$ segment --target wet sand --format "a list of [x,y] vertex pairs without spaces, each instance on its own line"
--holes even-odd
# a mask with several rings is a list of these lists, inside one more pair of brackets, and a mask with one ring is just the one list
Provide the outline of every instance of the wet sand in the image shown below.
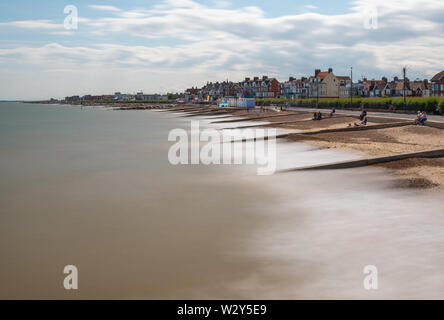
[[[291,129],[295,129],[307,131],[317,131],[321,129],[328,129],[347,128],[350,123],[352,126],[359,121],[352,117],[334,117],[332,118],[326,118],[320,121],[314,121],[310,118],[305,121],[300,122],[292,124],[284,124],[279,126],[281,127]],[[369,126],[373,125],[373,123],[369,122],[368,125]]]
[[[287,140],[307,143],[321,148],[342,150],[357,153],[364,157],[371,157],[413,152],[435,149],[444,148],[444,130],[425,126],[408,126],[373,130],[342,132],[322,133],[311,135],[298,135],[290,136]],[[399,179],[399,186],[417,188],[444,188],[444,159],[409,159],[378,165],[390,169]],[[346,128],[351,124],[352,126],[359,121],[356,117],[351,117],[336,115],[331,118],[324,113],[324,119],[320,121],[313,121],[311,113],[296,112],[282,112],[282,117],[271,117],[263,120],[269,122],[269,126],[285,129],[293,129],[305,132],[314,132],[325,129],[335,129]],[[237,111],[232,116],[246,117],[253,122],[258,115],[253,112]],[[380,124],[369,121],[367,127]],[[280,112],[269,111],[265,114],[279,114]],[[294,121],[294,123],[279,124],[278,122],[286,122]]]
[[304,140],[317,145],[327,148],[350,149],[361,152],[366,155],[373,156],[379,156],[433,149],[444,147],[444,131],[435,128],[414,126],[403,127],[372,130],[345,132],[323,133],[314,135],[304,136]]
[[[322,148],[333,149],[348,150],[354,152],[359,152],[363,157],[368,156],[380,156],[421,151],[442,148],[444,147],[444,132],[440,129],[426,127],[412,126],[405,127],[349,132],[323,133],[311,136],[306,136],[290,137],[294,141],[305,142]],[[422,159],[418,158],[392,162],[378,165],[391,169],[395,175],[405,179],[406,183],[400,184],[403,186],[408,186],[420,188],[444,188],[444,159]]]

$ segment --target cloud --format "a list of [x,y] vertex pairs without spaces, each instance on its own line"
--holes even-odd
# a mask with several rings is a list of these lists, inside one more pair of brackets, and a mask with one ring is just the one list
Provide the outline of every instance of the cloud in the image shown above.
[[9,26],[28,29],[58,29],[62,27],[62,25],[60,24],[54,23],[53,21],[49,20],[26,20],[22,21],[14,21],[10,22],[0,23],[0,26]]
[[71,31],[53,31],[55,32],[50,32],[51,35],[66,36],[70,36],[75,35],[75,32]]
[[[369,2],[365,0],[354,1],[348,11],[341,14],[332,15],[310,12],[270,17],[260,7],[231,7],[213,2],[206,5],[189,0],[166,0],[150,8],[126,10],[105,10],[115,12],[114,16],[89,19],[82,16],[82,29],[94,38],[94,44],[86,43],[74,46],[60,43],[45,44],[39,47],[22,46],[13,48],[0,49],[0,67],[7,68],[15,64],[25,64],[44,71],[61,74],[72,87],[78,86],[80,91],[84,83],[73,83],[79,74],[97,79],[97,73],[103,74],[105,69],[108,78],[95,88],[103,90],[107,83],[120,83],[122,90],[134,83],[131,76],[121,78],[120,74],[137,75],[137,79],[147,84],[146,91],[158,91],[162,88],[179,90],[191,86],[202,84],[209,80],[240,80],[246,76],[265,74],[283,79],[291,75],[299,76],[312,74],[314,69],[334,67],[336,74],[348,73],[349,67],[353,65],[357,73],[371,77],[390,76],[401,73],[401,67],[407,64],[420,76],[429,77],[443,68],[444,58],[441,54],[444,50],[444,2],[437,0],[374,0],[372,4],[378,13],[378,28],[369,30],[363,27],[369,11]],[[27,21],[21,25],[47,26],[48,32],[55,32],[55,24],[48,20]],[[6,81],[0,83],[0,94],[11,89]],[[128,42],[114,40],[123,38],[132,40]],[[17,27],[22,22],[14,22]],[[118,89],[110,85],[110,90]]]
[[104,5],[89,5],[90,8],[102,11],[120,12],[121,10],[118,8],[114,6]]
[[229,1],[221,0],[213,0],[213,3],[216,8],[227,8],[231,6],[231,3]]

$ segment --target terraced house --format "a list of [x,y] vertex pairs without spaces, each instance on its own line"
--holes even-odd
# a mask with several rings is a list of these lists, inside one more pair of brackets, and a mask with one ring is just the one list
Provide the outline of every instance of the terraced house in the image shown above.
[[345,98],[350,96],[351,84],[351,78],[348,76],[337,76],[337,78],[339,82],[339,97],[341,98]]
[[411,82],[407,77],[404,85],[404,80],[396,76],[390,82],[387,77],[383,77],[379,80],[368,80],[366,77],[352,84],[352,79],[348,76],[337,76],[333,73],[333,69],[329,68],[325,73],[316,68],[314,76],[308,78],[304,77],[297,79],[291,76],[288,81],[279,82],[276,78],[261,77],[247,78],[243,81],[237,82],[226,81],[222,82],[208,82],[205,86],[200,89],[196,88],[187,89],[185,93],[186,101],[195,100],[215,101],[220,98],[227,97],[246,97],[260,99],[269,99],[278,98],[291,99],[322,98],[349,98],[352,90],[354,96],[369,97],[400,97],[404,96],[404,90],[407,97],[417,97],[444,96],[444,71],[441,72],[434,76],[431,81],[417,79]]
[[351,81],[350,77],[346,76],[335,76],[332,68],[329,68],[328,72],[323,72],[319,69],[315,69],[315,76],[310,77],[309,81],[310,83],[310,98],[333,98],[346,97],[350,95],[350,87]]
[[441,72],[435,75],[431,80],[432,96],[444,96],[444,71],[441,71]]
[[281,83],[281,94],[283,98],[290,99],[304,99],[309,97],[309,82],[307,78],[295,79],[294,77],[290,77],[288,81]]
[[431,95],[430,86],[428,80],[422,80],[424,81],[419,80],[415,80],[415,81],[410,82],[410,87],[412,92],[412,96],[417,97],[428,97]]
[[262,99],[279,98],[281,93],[280,84],[278,80],[274,78],[268,78],[267,76],[263,76],[261,80],[259,77],[250,78],[246,78],[242,83],[241,81],[238,85],[241,92],[238,93],[239,97],[244,92],[248,91],[252,92],[254,97],[258,99]]
[[390,89],[389,91],[385,91],[386,86],[387,86],[388,79],[384,77],[380,80],[368,80],[365,78],[361,81],[359,87],[358,94],[363,97],[380,97],[388,95],[390,95]]

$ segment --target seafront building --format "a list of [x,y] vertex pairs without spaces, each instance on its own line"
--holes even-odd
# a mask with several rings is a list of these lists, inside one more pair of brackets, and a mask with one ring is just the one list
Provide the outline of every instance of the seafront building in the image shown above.
[[431,80],[432,96],[436,97],[439,96],[444,96],[444,71],[442,71],[434,76]]
[[168,96],[167,95],[153,94],[145,94],[142,92],[138,92],[135,96],[135,100],[140,101],[164,101],[168,100]]
[[282,87],[281,91],[281,95],[286,98],[289,99],[305,99],[309,97],[310,84],[308,79],[304,77],[300,79],[296,79],[292,77],[290,77],[288,81],[282,83],[281,86]]
[[267,99],[280,98],[281,92],[279,81],[275,78],[269,78],[266,76],[261,77],[263,78],[255,77],[253,79],[247,78],[238,84],[238,88],[241,90],[237,94],[238,97],[244,97],[262,99]]
[[431,81],[418,79],[411,81],[407,78],[405,80],[395,77],[390,81],[385,77],[370,80],[364,77],[360,80],[353,82],[350,76],[336,76],[331,67],[323,73],[320,69],[316,69],[314,75],[307,78],[305,77],[298,79],[291,77],[286,81],[280,83],[276,78],[260,77],[246,78],[240,82],[209,82],[202,88],[193,87],[186,90],[184,95],[186,101],[216,101],[222,98],[236,97],[241,98],[270,99],[295,99],[318,98],[347,98],[351,96],[372,97],[404,97],[417,97],[444,96],[444,71],[441,72],[434,76]]
[[[201,88],[193,87],[186,90],[183,94],[175,95],[174,99],[179,97],[186,102],[213,102],[229,98],[256,99],[278,99],[337,98],[347,98],[351,96],[370,97],[404,97],[430,97],[444,96],[444,71],[439,72],[430,81],[418,79],[411,81],[407,78],[401,79],[395,76],[391,81],[385,77],[370,80],[364,77],[353,83],[350,76],[336,76],[331,67],[323,73],[320,69],[316,69],[313,76],[298,79],[291,77],[286,81],[281,82],[277,79],[266,76],[247,78],[239,82],[235,82],[227,80],[222,82],[209,82]],[[78,104],[91,101],[168,101],[170,95],[152,94],[145,94],[141,92],[134,94],[125,94],[117,92],[113,95],[107,95],[95,96],[91,95],[66,97],[63,101],[72,104]]]
[[342,98],[350,96],[350,90],[351,78],[347,76],[335,76],[332,68],[329,68],[327,72],[323,72],[319,69],[315,69],[315,75],[309,78],[310,86],[310,98]]

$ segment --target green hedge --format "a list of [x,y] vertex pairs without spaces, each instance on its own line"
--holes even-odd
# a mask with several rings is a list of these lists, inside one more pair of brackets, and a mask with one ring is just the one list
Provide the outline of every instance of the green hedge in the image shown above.
[[[340,109],[359,108],[362,106],[368,109],[375,109],[388,110],[391,106],[393,110],[420,111],[418,110],[425,111],[429,113],[433,113],[438,105],[440,106],[441,114],[444,114],[444,97],[428,97],[424,98],[420,97],[409,98],[405,99],[407,103],[405,107],[403,98],[368,98],[354,97],[352,106],[350,103],[350,98],[344,98],[335,99],[327,98],[319,98],[319,106],[323,108],[335,108]],[[297,104],[301,106],[312,106],[316,104],[316,99],[257,99],[256,102],[257,106],[283,105],[287,103]]]
[[83,101],[81,102],[94,103],[109,103],[107,104],[116,103],[130,103],[134,104],[143,103],[153,103],[157,104],[174,103],[177,101],[175,100],[116,100],[112,99],[114,100],[93,100]]
[[440,109],[440,114],[443,115],[444,115],[444,99],[441,98],[440,101],[439,105]]

